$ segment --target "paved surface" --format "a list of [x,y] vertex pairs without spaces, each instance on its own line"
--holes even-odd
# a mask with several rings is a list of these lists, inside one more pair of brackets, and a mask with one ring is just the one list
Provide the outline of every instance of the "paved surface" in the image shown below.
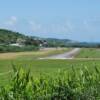
[[73,59],[76,54],[80,51],[80,48],[75,48],[70,51],[62,54],[60,54],[51,56],[43,58],[39,58],[42,59]]

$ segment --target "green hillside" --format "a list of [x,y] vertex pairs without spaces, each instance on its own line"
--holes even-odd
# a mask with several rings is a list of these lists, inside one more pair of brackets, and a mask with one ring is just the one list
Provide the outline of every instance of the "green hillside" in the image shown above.
[[17,32],[9,31],[11,30],[0,29],[0,43],[15,43],[16,42],[18,38],[26,39],[27,37]]
[[32,38],[28,36],[25,36],[25,35],[18,32],[14,32],[9,30],[4,29],[0,29],[0,52],[11,52],[24,51],[28,51],[37,50],[39,46],[40,42],[41,41],[35,40]]

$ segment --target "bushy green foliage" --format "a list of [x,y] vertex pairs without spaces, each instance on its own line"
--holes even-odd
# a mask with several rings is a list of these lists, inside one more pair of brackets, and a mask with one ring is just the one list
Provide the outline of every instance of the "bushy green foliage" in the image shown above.
[[[26,51],[37,50],[39,47],[40,41],[38,40],[34,40],[32,37],[26,36],[23,34],[17,32],[9,31],[11,30],[0,29],[0,52],[11,52],[22,51]],[[19,46],[15,46],[11,44],[16,44],[16,43],[20,45]]]
[[0,45],[0,53],[9,52],[18,52],[27,51],[38,50],[40,48],[38,47],[33,45],[29,45],[20,47],[16,46],[3,45]]
[[83,70],[81,69],[77,72],[72,66],[72,70],[69,70],[59,71],[55,77],[53,77],[45,75],[41,75],[40,78],[36,79],[35,79],[30,75],[30,71],[26,71],[22,69],[23,68],[18,69],[14,67],[14,75],[12,76],[12,80],[9,85],[8,85],[5,87],[1,87],[0,90],[0,100],[100,100],[100,72],[97,67],[94,67],[94,71],[91,72],[90,70],[85,67]]
[[8,30],[4,29],[0,29],[0,43],[4,43],[2,44],[6,43],[7,44],[11,43],[15,43],[19,37],[20,38],[24,39],[27,38],[23,35],[17,32],[15,32]]

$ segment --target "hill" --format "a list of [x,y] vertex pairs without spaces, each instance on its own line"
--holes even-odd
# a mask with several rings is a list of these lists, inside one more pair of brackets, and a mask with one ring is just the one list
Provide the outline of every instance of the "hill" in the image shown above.
[[58,46],[63,47],[67,46],[65,45],[72,42],[72,40],[66,39],[62,39],[50,38],[46,38],[43,40],[47,41],[48,45],[51,47],[60,47]]
[[14,32],[9,30],[4,29],[0,29],[0,52],[9,52],[24,51],[36,50],[39,49],[41,47],[91,47],[89,48],[94,47],[100,47],[100,43],[95,43],[79,42],[67,39],[63,39],[49,38],[44,38],[32,36],[27,36],[18,32]]
[[28,51],[37,50],[39,46],[40,42],[39,40],[35,40],[29,36],[25,36],[25,35],[18,32],[14,32],[9,30],[4,29],[0,29],[0,52],[11,52],[24,51]]
[[18,32],[14,32],[9,30],[4,29],[0,29],[0,44],[10,44],[17,43],[25,45],[33,45],[38,46],[40,41],[36,40],[35,41],[32,37],[28,36],[25,36],[25,35]]
[[8,43],[6,44],[11,43],[15,43],[16,42],[18,38],[26,39],[26,36],[23,35],[17,32],[9,31],[11,30],[0,29],[0,43]]
[[0,30],[0,44],[4,44],[5,46],[5,44],[10,45],[8,44],[13,44],[17,43],[21,45],[26,45],[24,46],[29,45],[41,46],[39,45],[42,44],[42,46],[47,47],[47,46],[50,47],[65,47],[71,45],[69,44],[74,42],[75,43],[77,42],[67,39],[63,39],[49,38],[44,38],[32,36],[25,36],[25,35],[18,32],[14,32],[9,30],[1,29]]

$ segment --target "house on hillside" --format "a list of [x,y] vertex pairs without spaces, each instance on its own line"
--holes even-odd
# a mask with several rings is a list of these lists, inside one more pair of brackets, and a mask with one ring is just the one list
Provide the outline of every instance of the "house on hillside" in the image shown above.
[[26,41],[25,39],[19,38],[16,40],[16,44],[17,43],[20,45],[24,45]]
[[22,47],[24,45],[20,45],[19,43],[13,43],[8,45],[13,46]]
[[40,43],[40,47],[48,47],[48,45],[47,41],[43,40],[39,40],[42,41]]
[[25,42],[25,40],[21,38],[18,38],[15,43],[8,44],[11,46],[23,47]]

